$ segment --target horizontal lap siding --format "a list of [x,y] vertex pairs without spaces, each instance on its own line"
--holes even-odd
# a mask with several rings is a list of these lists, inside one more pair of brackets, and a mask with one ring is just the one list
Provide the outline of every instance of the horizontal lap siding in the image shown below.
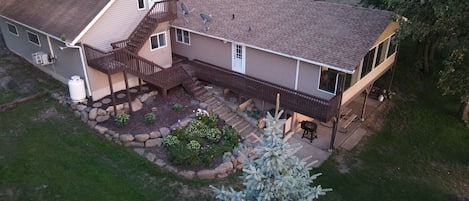
[[[66,84],[72,75],[78,75],[83,78],[84,74],[78,49],[67,48],[61,51],[60,48],[66,46],[62,41],[58,41],[50,37],[51,47],[49,45],[47,38],[47,36],[38,32],[9,21],[3,18],[0,18],[0,26],[7,46],[11,51],[20,56],[43,71],[47,73],[56,79]],[[52,64],[41,66],[35,64],[32,58],[32,53],[38,52],[40,51],[52,56],[51,48],[57,60]],[[32,43],[28,40],[27,31],[38,35],[41,47]],[[17,26],[18,36],[13,35],[8,31],[7,23]]]
[[148,8],[144,10],[138,11],[137,8],[137,1],[127,0],[117,0],[104,14],[83,37],[80,42],[88,44],[94,47],[102,50],[107,51],[111,50],[112,48],[110,44],[117,41],[127,39],[132,32],[139,23],[143,18],[148,11]]
[[184,56],[192,60],[199,60],[218,66],[231,70],[231,43],[225,43],[220,40],[210,38],[196,34],[190,32],[190,45],[186,45],[175,41],[176,40],[174,28],[171,32],[172,51],[177,54]]
[[302,62],[300,62],[299,70],[298,83],[298,91],[304,92],[304,93],[312,95],[326,99],[332,98],[334,96],[332,95],[318,90],[320,66],[315,65]]
[[247,47],[246,50],[246,75],[251,76],[277,84],[291,89],[295,89],[296,65],[296,60],[276,55],[258,50]]
[[160,33],[162,32],[166,32],[166,47],[151,51],[150,44],[150,38],[147,38],[144,44],[138,53],[138,55],[154,63],[166,68],[171,67],[172,63],[172,51],[170,37],[172,37],[169,30],[169,23],[167,22],[163,22],[165,23],[160,23],[158,26],[151,35]]

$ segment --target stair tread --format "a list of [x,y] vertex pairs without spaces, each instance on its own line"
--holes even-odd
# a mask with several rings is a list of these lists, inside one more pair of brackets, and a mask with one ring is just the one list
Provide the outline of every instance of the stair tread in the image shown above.
[[232,110],[226,107],[221,107],[221,108],[213,112],[216,114],[219,115],[225,114],[223,113],[229,112]]
[[230,113],[225,113],[225,114],[220,116],[220,118],[226,122],[229,121],[237,116],[237,114],[232,112],[228,112]]
[[231,120],[227,122],[227,124],[233,126],[237,125],[237,123],[238,123],[243,119],[238,116],[235,117],[231,119]]
[[243,119],[241,123],[238,124],[234,127],[239,131],[237,132],[241,132],[245,130],[242,130],[249,126],[249,123]]

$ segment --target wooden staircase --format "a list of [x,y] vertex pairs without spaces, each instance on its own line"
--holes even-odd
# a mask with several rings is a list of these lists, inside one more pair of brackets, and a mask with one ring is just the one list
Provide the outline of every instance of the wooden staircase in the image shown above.
[[141,48],[153,32],[156,27],[157,27],[158,23],[176,18],[177,16],[176,10],[174,8],[177,1],[171,0],[167,0],[165,1],[157,2],[150,9],[144,17],[126,40],[111,43],[112,49],[125,48],[133,53],[137,53]]
[[210,113],[217,114],[220,119],[224,120],[227,124],[231,126],[237,130],[241,139],[241,140],[249,142],[252,146],[258,145],[260,142],[262,134],[262,129],[257,128],[257,126],[252,124],[235,110],[235,108],[231,108],[225,104],[222,98],[217,97],[210,93],[211,92],[207,92],[196,97],[207,105],[207,111]]

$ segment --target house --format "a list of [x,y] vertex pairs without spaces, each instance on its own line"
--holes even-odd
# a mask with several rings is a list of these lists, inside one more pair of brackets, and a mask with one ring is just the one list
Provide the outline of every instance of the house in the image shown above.
[[[7,0],[0,8],[0,26],[9,49],[65,83],[70,76],[79,75],[85,79],[88,97],[97,100],[118,90],[125,89],[145,82],[155,85],[165,94],[166,90],[179,85],[192,76],[225,87],[242,94],[274,104],[277,92],[281,94],[281,106],[291,114],[293,126],[303,119],[313,118],[322,122],[332,121],[335,129],[339,122],[341,106],[347,104],[364,91],[369,92],[373,83],[392,67],[396,57],[397,46],[391,41],[398,23],[391,21],[392,13],[385,11],[317,1],[297,0],[219,0],[215,2],[207,0],[137,0],[133,1],[115,0],[98,0],[66,1],[48,0],[37,2],[21,0]],[[181,64],[177,58],[188,58],[189,65]],[[41,63],[37,61],[38,55],[46,55]]]

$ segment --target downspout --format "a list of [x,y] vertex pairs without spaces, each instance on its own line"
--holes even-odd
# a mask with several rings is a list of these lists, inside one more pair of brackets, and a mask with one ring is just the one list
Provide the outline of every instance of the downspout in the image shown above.
[[74,48],[78,49],[79,53],[80,53],[80,57],[82,65],[83,72],[85,77],[86,86],[88,95],[88,97],[90,97],[92,96],[91,91],[90,84],[88,76],[87,65],[87,63],[84,56],[83,52],[83,48],[80,46],[75,45],[71,45],[67,43],[66,42],[66,47],[69,48]]

